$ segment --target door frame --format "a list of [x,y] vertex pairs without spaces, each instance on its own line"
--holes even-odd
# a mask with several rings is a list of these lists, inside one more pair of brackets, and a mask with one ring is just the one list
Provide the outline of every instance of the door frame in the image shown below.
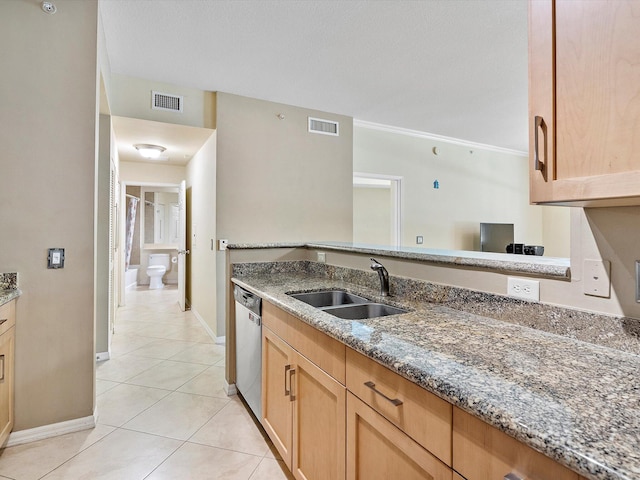
[[403,176],[380,174],[357,172],[353,172],[353,180],[359,179],[384,180],[390,181],[391,187],[391,199],[392,203],[391,207],[392,213],[391,223],[392,231],[392,246],[398,247],[402,246],[402,237],[403,211],[402,207],[403,203]]
[[126,231],[126,190],[127,186],[155,187],[170,188],[175,188],[177,193],[180,187],[180,183],[169,183],[142,181],[129,180],[120,182],[120,209],[118,221],[117,243],[119,247],[115,253],[118,257],[118,268],[120,273],[118,279],[119,287],[118,285],[119,298],[118,306],[126,306],[125,297],[125,258],[124,251]]

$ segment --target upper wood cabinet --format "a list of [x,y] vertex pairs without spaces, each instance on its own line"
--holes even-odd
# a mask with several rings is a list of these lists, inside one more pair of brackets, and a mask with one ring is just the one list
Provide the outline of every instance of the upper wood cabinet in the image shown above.
[[640,3],[622,0],[529,0],[529,17],[530,198],[532,203],[549,203],[585,206],[607,206],[640,205]]

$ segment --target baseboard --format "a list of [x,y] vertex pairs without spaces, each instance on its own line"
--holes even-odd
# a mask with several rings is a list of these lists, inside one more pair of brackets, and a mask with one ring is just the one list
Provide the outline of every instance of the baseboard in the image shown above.
[[238,391],[236,387],[236,384],[229,384],[226,379],[225,379],[223,387],[224,392],[229,396],[237,395]]
[[110,359],[110,354],[107,350],[107,352],[102,352],[96,353],[96,361],[99,362],[105,361]]
[[199,322],[200,322],[203,327],[209,336],[213,339],[216,344],[218,339],[216,335],[206,322],[197,311],[195,308],[191,307],[191,311]]
[[70,433],[91,429],[95,427],[97,423],[97,414],[94,410],[94,415],[76,419],[19,431],[11,433],[6,444],[9,447],[33,442]]

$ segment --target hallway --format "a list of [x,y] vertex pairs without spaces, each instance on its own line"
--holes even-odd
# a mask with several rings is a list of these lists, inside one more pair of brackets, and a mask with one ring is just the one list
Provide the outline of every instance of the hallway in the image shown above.
[[228,397],[224,392],[224,346],[216,345],[192,313],[178,310],[176,287],[167,286],[164,290],[152,290],[142,287],[127,291],[127,306],[118,310],[110,360],[97,364],[96,385],[98,425],[93,429],[8,448],[0,451],[0,479],[26,480],[37,479],[78,479],[149,480],[172,479],[284,480],[291,478],[276,453],[238,397]]

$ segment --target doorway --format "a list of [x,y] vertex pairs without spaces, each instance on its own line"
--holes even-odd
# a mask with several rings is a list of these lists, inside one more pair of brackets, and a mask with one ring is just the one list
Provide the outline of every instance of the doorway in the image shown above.
[[119,223],[121,252],[119,263],[121,273],[119,289],[120,307],[127,304],[127,292],[133,289],[150,288],[151,280],[147,272],[147,268],[152,260],[160,263],[167,269],[162,278],[162,285],[175,292],[176,302],[180,305],[181,311],[185,311],[185,285],[186,281],[184,256],[188,253],[185,249],[186,241],[186,201],[184,193],[185,183],[177,184],[162,184],[132,181],[122,183],[121,192],[121,203],[123,210]]
[[400,247],[402,243],[401,227],[402,223],[402,177],[397,176],[361,173],[354,173],[353,178],[353,242],[374,245],[382,245]]

